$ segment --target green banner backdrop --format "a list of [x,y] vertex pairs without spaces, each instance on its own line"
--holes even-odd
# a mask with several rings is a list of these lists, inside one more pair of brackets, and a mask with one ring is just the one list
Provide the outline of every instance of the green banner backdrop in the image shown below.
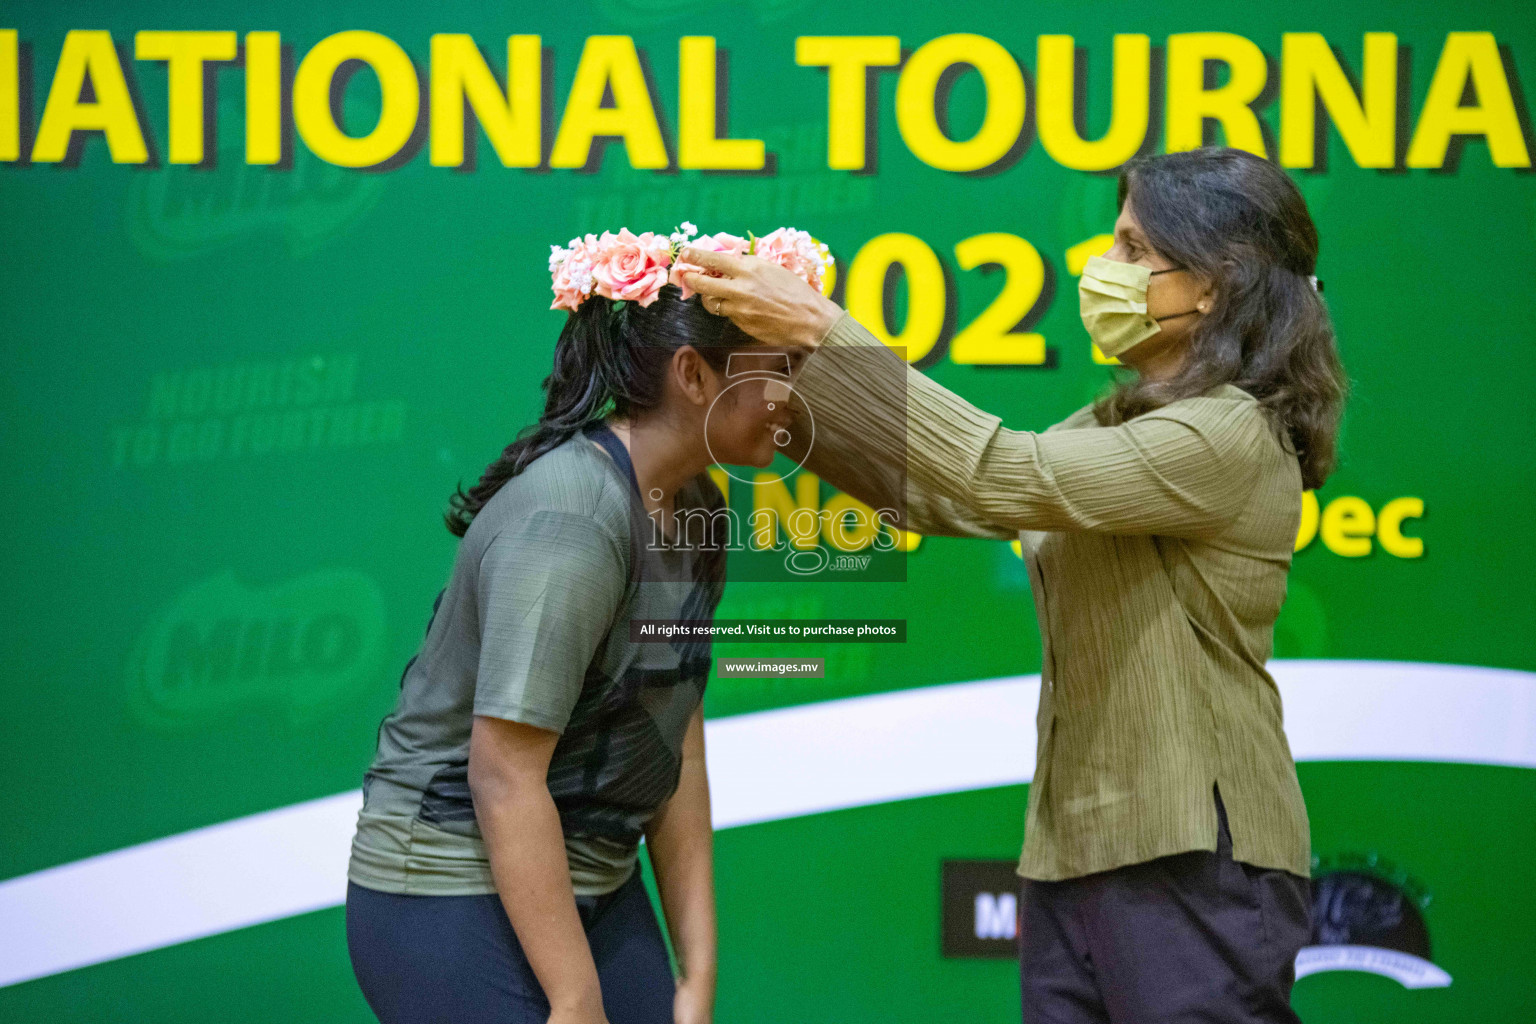
[[[1307,504],[1275,653],[1329,910],[1294,999],[1308,1021],[1522,1021],[1536,1011],[1536,679],[1532,432],[1536,191],[1523,75],[1536,68],[1536,23],[1525,4],[1487,2],[1412,10],[1396,4],[848,3],[832,8],[796,0],[678,5],[632,0],[536,5],[247,2],[98,4],[14,2],[0,14],[0,222],[3,232],[5,615],[0,765],[14,795],[0,850],[0,1018],[13,1021],[366,1021],[346,958],[338,883],[361,774],[452,559],[439,511],[530,420],[564,314],[549,310],[548,246],[603,229],[809,230],[837,256],[836,297],[938,380],[1021,428],[1042,429],[1103,390],[1112,373],[1080,330],[1073,278],[1114,220],[1115,169],[1134,154],[1223,142],[1268,154],[1294,175],[1322,232],[1320,273],[1354,387],[1338,473]],[[712,679],[706,701],[717,786],[721,1023],[1017,1021],[1016,966],[941,954],[941,861],[1016,857],[1033,742],[1029,697],[1041,652],[1022,563],[1006,543],[912,537],[904,583],[735,582],[721,617],[905,619],[905,643],[736,644],[716,654],[824,656],[824,678]],[[833,795],[730,759],[852,721],[848,750],[799,749]],[[732,507],[824,505],[836,493],[804,474],[784,485],[732,486]],[[988,926],[990,939],[1012,935],[997,893]],[[904,742],[910,778],[880,760]],[[943,724],[957,707],[997,711]]]

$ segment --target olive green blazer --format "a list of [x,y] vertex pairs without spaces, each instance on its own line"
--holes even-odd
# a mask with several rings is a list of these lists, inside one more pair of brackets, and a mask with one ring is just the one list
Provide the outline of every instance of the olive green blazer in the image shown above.
[[810,420],[809,449],[790,450],[811,471],[874,507],[897,508],[902,525],[919,533],[1021,540],[1043,643],[1036,774],[1029,792],[1020,875],[1041,881],[1070,878],[1186,851],[1216,849],[1217,819],[1211,789],[1218,786],[1227,811],[1236,860],[1310,875],[1309,823],[1282,722],[1280,693],[1266,669],[1299,525],[1302,487],[1297,454],[1252,396],[1228,384],[1113,426],[1099,426],[1087,407],[1043,432],[1015,431],[915,370],[845,313],[802,367],[793,385]]

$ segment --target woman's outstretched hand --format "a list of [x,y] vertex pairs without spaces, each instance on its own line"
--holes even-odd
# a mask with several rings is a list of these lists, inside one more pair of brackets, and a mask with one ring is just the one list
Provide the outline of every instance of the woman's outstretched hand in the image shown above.
[[843,313],[843,309],[789,270],[756,256],[727,254],[684,247],[678,260],[703,267],[721,277],[687,270],[681,274],[688,287],[699,293],[707,311],[730,318],[742,331],[767,344],[814,348]]

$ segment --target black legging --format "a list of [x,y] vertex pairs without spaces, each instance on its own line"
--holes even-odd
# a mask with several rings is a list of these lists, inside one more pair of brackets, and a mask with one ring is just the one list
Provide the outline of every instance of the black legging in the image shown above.
[[[349,883],[345,907],[348,945],[354,972],[367,1002],[383,1024],[546,1024],[550,1006],[519,944],[498,895],[445,896],[388,894]],[[610,1024],[672,1024],[674,983],[666,947],[638,871],[618,891],[599,897],[576,898],[599,975],[605,1011]]]

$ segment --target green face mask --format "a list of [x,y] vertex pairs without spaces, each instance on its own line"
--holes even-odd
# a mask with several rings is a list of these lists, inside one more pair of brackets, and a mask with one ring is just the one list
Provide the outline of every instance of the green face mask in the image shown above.
[[1151,276],[1183,269],[1178,267],[1154,272],[1140,265],[1106,259],[1100,256],[1090,256],[1081,275],[1079,286],[1081,316],[1087,332],[1106,356],[1115,357],[1160,332],[1160,321],[1190,315],[1196,310],[1155,318],[1147,314],[1147,290]]

